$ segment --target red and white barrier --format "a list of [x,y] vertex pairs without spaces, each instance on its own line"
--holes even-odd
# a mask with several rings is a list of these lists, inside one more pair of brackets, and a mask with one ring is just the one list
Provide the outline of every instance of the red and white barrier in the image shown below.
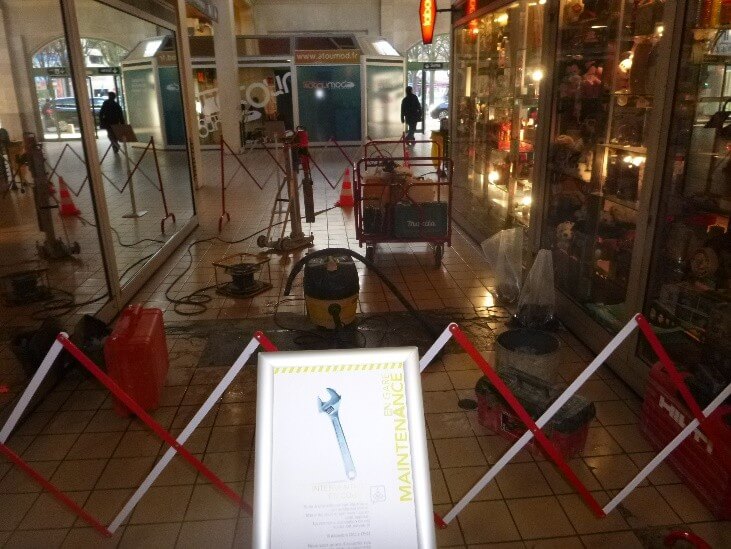
[[[610,512],[650,474],[674,449],[709,417],[731,394],[731,383],[703,411],[699,407],[672,361],[643,315],[638,314],[630,320],[538,419],[534,421],[488,363],[466,337],[457,324],[450,324],[420,361],[421,371],[426,368],[452,337],[470,356],[483,371],[489,380],[524,423],[528,429],[444,517],[444,525],[449,524],[496,475],[535,437],[544,451],[553,461],[578,492],[597,517],[601,518]],[[635,329],[639,328],[665,368],[695,417],[674,440],[641,470],[630,483],[602,508],[541,430],[563,406],[630,335]]]
[[[174,457],[177,452],[207,478],[238,506],[252,514],[252,507],[202,463],[185,449],[183,445],[220,398],[260,344],[267,352],[278,350],[262,332],[256,332],[252,339],[198,411],[176,439],[163,428],[109,377],[102,371],[61,332],[20,398],[0,432],[0,452],[77,515],[103,535],[112,536]],[[731,383],[702,411],[645,318],[640,313],[629,321],[610,342],[535,422],[493,369],[467,338],[457,324],[451,323],[419,361],[422,373],[452,337],[475,362],[528,429],[443,518],[434,513],[435,522],[444,529],[498,473],[534,438],[581,496],[597,517],[606,516],[630,493],[676,448],[698,428],[703,429],[703,423],[731,394]],[[51,367],[64,348],[163,440],[171,445],[107,528],[6,446],[7,441]],[[542,429],[564,405],[630,335],[638,327],[667,371],[695,418],[608,503],[602,508],[566,462]],[[708,432],[707,436],[713,441],[715,434]]]
[[[68,335],[64,333],[59,334],[4,425],[0,431],[0,452],[4,455],[72,511],[103,535],[111,537],[177,452],[236,504],[251,513],[251,506],[200,461],[186,450],[183,445],[243,367],[259,345],[268,351],[277,351],[275,347],[262,332],[256,332],[253,338],[203,405],[176,439],[158,423],[143,409],[112,379],[106,374],[77,347],[68,339]],[[118,399],[150,428],[159,437],[171,446],[155,466],[148,476],[108,527],[104,527],[100,522],[81,507],[6,446],[7,440],[25,411],[41,383],[60,354],[65,349]]]

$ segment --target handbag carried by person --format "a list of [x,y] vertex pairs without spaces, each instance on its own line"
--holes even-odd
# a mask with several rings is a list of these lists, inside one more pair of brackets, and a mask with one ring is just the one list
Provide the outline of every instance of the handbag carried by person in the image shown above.
[[729,110],[729,104],[731,100],[727,100],[717,112],[713,114],[705,125],[706,128],[715,128],[717,132],[716,135],[718,138],[731,139],[731,120],[728,125],[724,125],[731,115],[731,110]]

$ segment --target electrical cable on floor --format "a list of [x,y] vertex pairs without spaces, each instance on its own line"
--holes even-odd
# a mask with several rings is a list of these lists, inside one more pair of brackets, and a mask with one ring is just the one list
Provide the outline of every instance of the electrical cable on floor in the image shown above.
[[[115,228],[110,226],[111,231],[115,234],[117,240],[120,246],[128,248],[132,248],[142,243],[146,242],[164,244],[165,241],[156,239],[144,238],[132,243],[127,243],[122,242],[121,237],[119,233]],[[80,215],[76,216],[83,224],[91,226],[97,229],[97,225]]]
[[[187,267],[175,279],[167,288],[165,292],[165,297],[169,302],[173,304],[173,310],[178,314],[184,316],[195,316],[203,313],[208,309],[207,305],[214,298],[205,292],[216,289],[217,285],[212,285],[200,288],[186,295],[174,298],[170,296],[171,290],[191,268],[193,264],[192,248],[196,245],[206,242],[218,241],[226,244],[233,245],[244,242],[272,228],[285,224],[287,221],[279,221],[237,240],[229,241],[218,236],[214,236],[193,241],[188,246],[186,252],[188,256],[189,260]],[[336,206],[315,212],[315,216],[325,213],[336,208]],[[193,309],[191,310],[183,310],[179,308],[185,306]]]
[[[44,320],[50,318],[58,318],[66,315],[76,308],[92,304],[108,297],[108,291],[98,297],[82,302],[76,302],[73,294],[67,291],[58,288],[50,287],[49,291],[65,295],[62,297],[53,298],[47,301],[37,310],[32,312],[30,316],[35,320]],[[154,256],[156,254],[149,254],[127,267],[120,275],[121,280],[134,268],[138,265]]]

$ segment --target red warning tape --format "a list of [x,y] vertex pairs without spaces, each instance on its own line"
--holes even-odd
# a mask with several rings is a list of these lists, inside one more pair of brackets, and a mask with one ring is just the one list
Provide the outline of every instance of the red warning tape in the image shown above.
[[196,469],[206,477],[228,497],[239,506],[251,513],[251,506],[247,503],[199,460],[181,445],[111,378],[106,374],[77,347],[66,337],[60,335],[56,338],[72,356],[78,361],[130,410],[138,417],[160,438],[172,447]]
[[96,519],[54,485],[24,461],[14,452],[4,444],[0,444],[0,452],[39,484],[43,488],[52,494],[57,499],[64,504],[91,526],[100,533],[106,537],[112,537],[111,532]]

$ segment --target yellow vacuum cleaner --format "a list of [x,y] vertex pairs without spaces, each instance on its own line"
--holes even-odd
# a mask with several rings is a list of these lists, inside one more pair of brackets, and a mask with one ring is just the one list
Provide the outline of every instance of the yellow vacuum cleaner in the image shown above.
[[357,269],[352,258],[346,255],[337,255],[333,254],[312,258],[306,261],[304,267],[304,292],[308,316],[315,325],[330,329],[340,328],[354,322],[356,317],[359,291],[359,279]]

